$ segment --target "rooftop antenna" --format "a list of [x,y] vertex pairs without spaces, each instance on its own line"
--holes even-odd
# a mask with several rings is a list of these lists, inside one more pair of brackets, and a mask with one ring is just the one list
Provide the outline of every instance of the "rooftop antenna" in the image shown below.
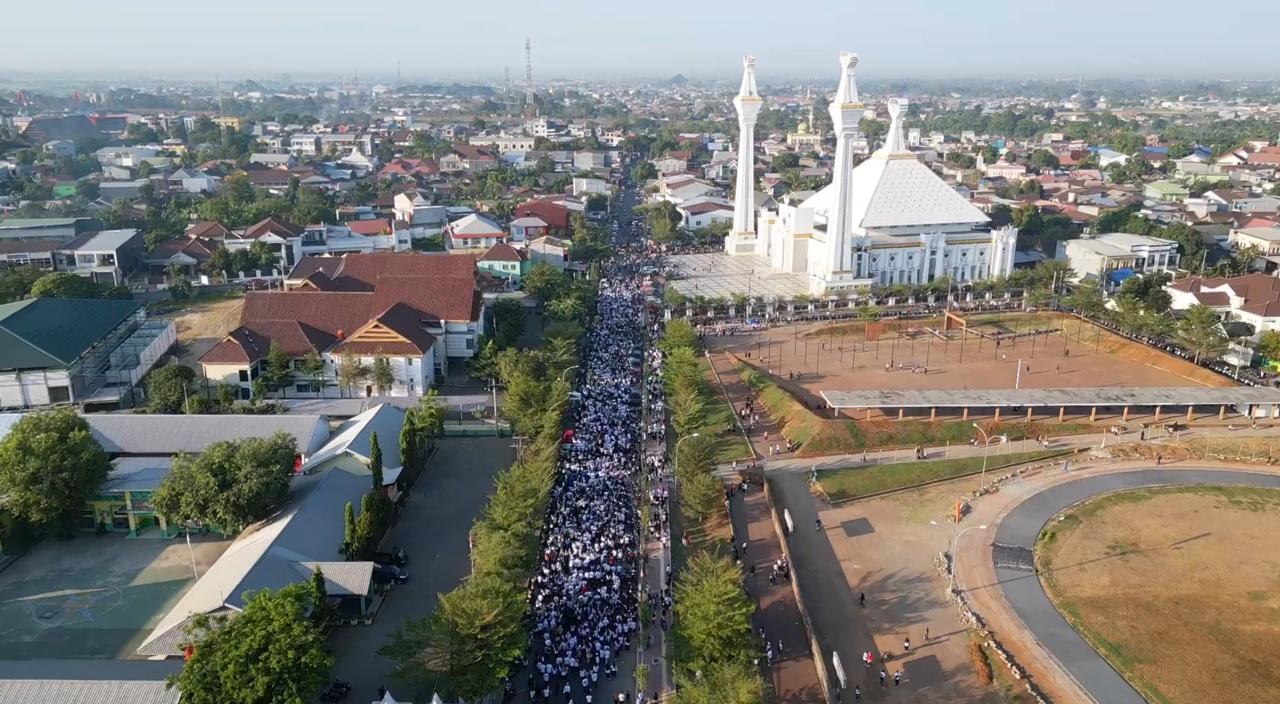
[[526,59],[526,103],[525,112],[527,118],[532,118],[537,116],[537,110],[534,101],[534,93],[533,74],[531,54],[531,40],[527,36],[525,45]]
[[504,96],[509,98],[511,85],[510,84],[510,73],[509,66],[504,66],[504,86],[503,88]]
[[401,61],[397,60],[396,65],[396,73],[397,77],[396,82],[396,86],[400,87],[402,83],[401,74],[401,69],[400,62]]

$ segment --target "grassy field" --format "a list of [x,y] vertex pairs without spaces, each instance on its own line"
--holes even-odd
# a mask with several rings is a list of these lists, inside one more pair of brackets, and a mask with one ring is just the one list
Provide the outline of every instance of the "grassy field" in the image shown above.
[[1260,703],[1280,701],[1280,591],[1277,587],[1276,565],[1280,563],[1280,546],[1272,538],[1280,528],[1280,490],[1227,487],[1167,487],[1109,494],[1067,511],[1041,533],[1035,558],[1046,591],[1071,624],[1150,701],[1169,703],[1218,701]]
[[[982,456],[943,460],[934,460],[854,467],[818,471],[819,485],[831,501],[838,502],[889,490],[909,487],[981,471],[983,460]],[[988,458],[988,471],[1064,454],[1063,449],[1033,451],[996,455]]]
[[699,362],[706,380],[704,398],[707,410],[707,426],[717,432],[716,459],[717,465],[751,458],[751,451],[736,424],[734,418],[734,412],[716,380],[709,361],[703,358]]

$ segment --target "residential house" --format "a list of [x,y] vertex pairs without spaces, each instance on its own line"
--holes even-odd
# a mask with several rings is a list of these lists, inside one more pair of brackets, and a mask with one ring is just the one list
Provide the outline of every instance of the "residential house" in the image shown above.
[[573,169],[583,171],[590,171],[607,168],[607,153],[602,151],[575,151],[573,157]]
[[70,218],[0,218],[0,241],[45,240],[56,240],[67,242],[85,233],[100,231],[103,225],[98,219],[86,217],[74,217]]
[[321,143],[320,135],[311,133],[304,134],[295,134],[290,137],[289,150],[300,157],[313,157],[323,153]]
[[261,243],[274,253],[282,271],[286,271],[297,263],[303,256],[302,235],[305,228],[273,217],[269,217],[242,230],[233,231],[224,240],[224,245],[229,252],[251,248],[254,243]]
[[404,223],[409,229],[411,238],[421,238],[440,234],[448,223],[448,216],[445,206],[434,205],[418,191],[410,191],[395,194],[392,209],[396,223]]
[[232,235],[231,230],[221,223],[214,221],[198,221],[188,226],[184,231],[184,235],[188,237],[203,238],[218,240],[223,240]]
[[12,240],[0,239],[0,272],[13,267],[28,266],[49,270],[55,269],[56,253],[65,243],[62,239],[42,239]]
[[[243,398],[251,398],[253,381],[263,375],[266,356],[273,342],[280,346],[299,370],[284,395],[310,397],[373,396],[375,386],[369,378],[345,388],[338,384],[338,372],[345,354],[359,360],[369,368],[377,357],[385,357],[393,370],[394,382],[385,395],[416,397],[447,372],[450,358],[463,360],[474,355],[484,316],[481,296],[476,288],[476,265],[474,256],[403,254],[351,254],[340,257],[305,257],[287,277],[285,292],[250,292],[246,297],[239,326],[200,359],[205,378],[213,382],[234,384]],[[313,376],[303,372],[302,360],[314,353],[325,363],[323,371]]]
[[1172,273],[1176,272],[1179,259],[1179,245],[1176,241],[1125,233],[1106,233],[1072,240],[1058,241],[1056,259],[1068,261],[1073,271],[1072,280],[1077,282],[1086,281],[1100,281],[1109,287],[1117,285],[1130,276],[1160,271]]
[[198,170],[182,168],[175,171],[167,176],[166,180],[169,190],[194,194],[215,193],[220,185],[221,179]]
[[706,228],[717,222],[732,222],[734,209],[732,203],[719,199],[699,199],[695,201],[690,201],[676,207],[682,218],[682,226],[687,230],[696,230]]
[[125,284],[128,275],[141,266],[144,250],[143,235],[136,229],[120,229],[86,233],[58,248],[55,268],[88,278],[103,286],[115,286]]
[[145,179],[124,181],[104,181],[99,184],[99,199],[109,203],[125,200],[135,200],[141,197],[143,191],[143,187],[150,182]]
[[175,266],[189,279],[197,277],[220,245],[219,241],[205,238],[184,236],[175,238],[161,243],[143,259],[151,276],[164,276],[171,266]]
[[541,263],[546,263],[558,269],[564,270],[569,258],[569,242],[554,237],[543,236],[529,241],[526,250],[530,265]]
[[1226,188],[1206,191],[1202,196],[1210,205],[1215,207],[1219,210],[1244,213],[1272,213],[1280,211],[1280,198],[1272,196],[1255,196],[1245,189]]
[[1190,190],[1181,184],[1169,181],[1158,181],[1145,184],[1143,191],[1143,197],[1152,200],[1165,203],[1183,203],[1190,195]]
[[610,195],[611,189],[607,181],[598,178],[574,177],[572,181],[572,193],[576,196],[585,197],[593,194]]
[[1261,256],[1268,257],[1280,256],[1280,228],[1274,227],[1247,227],[1231,229],[1228,236],[1228,241],[1231,247],[1237,250],[1244,248],[1256,248]]
[[93,300],[38,298],[0,305],[0,408],[29,408],[69,403],[117,408],[150,367],[172,346],[177,337],[173,321],[148,321],[142,304],[134,301],[109,299]]
[[498,165],[498,158],[486,149],[470,145],[458,144],[447,154],[439,160],[439,169],[443,172],[474,172],[488,170],[494,168]]
[[263,165],[272,168],[288,170],[296,167],[298,162],[294,155],[286,153],[254,153],[250,155],[249,163]]
[[660,176],[663,175],[686,172],[688,165],[686,160],[668,156],[652,160],[656,170]]
[[399,157],[391,160],[379,170],[378,177],[383,179],[404,178],[425,178],[439,173],[439,168],[436,163],[428,159],[416,159]]
[[517,283],[527,271],[529,264],[529,260],[524,252],[506,243],[499,243],[492,246],[476,259],[476,267],[484,272],[488,272],[496,277]]
[[444,234],[447,246],[452,250],[477,249],[486,249],[506,239],[507,235],[506,231],[490,219],[473,213],[451,223],[445,227]]
[[1171,309],[1183,310],[1197,304],[1207,306],[1222,314],[1225,323],[1242,323],[1250,327],[1241,336],[1257,343],[1263,333],[1270,330],[1280,330],[1280,278],[1263,274],[1255,273],[1230,278],[1218,277],[1207,278],[1190,277],[1171,282],[1164,288],[1171,295]]
[[516,205],[514,214],[517,219],[531,217],[538,218],[546,224],[549,232],[556,233],[568,234],[570,230],[571,213],[581,209],[570,208],[570,203],[562,196],[548,196],[530,200]]
[[515,218],[510,224],[510,241],[514,244],[522,244],[547,234],[549,227],[547,223],[540,218],[533,216]]

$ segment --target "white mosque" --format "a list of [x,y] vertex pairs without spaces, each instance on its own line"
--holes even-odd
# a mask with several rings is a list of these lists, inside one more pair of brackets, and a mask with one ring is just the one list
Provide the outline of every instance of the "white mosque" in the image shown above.
[[856,167],[852,165],[860,120],[867,111],[859,99],[855,76],[858,55],[844,52],[839,57],[842,72],[836,95],[829,107],[837,140],[831,183],[800,204],[756,209],[754,202],[754,128],[763,102],[756,88],[754,57],[746,57],[740,92],[734,99],[740,128],[734,222],[724,246],[727,254],[759,261],[772,272],[803,276],[812,295],[829,295],[871,285],[924,284],[943,276],[959,284],[1009,274],[1013,268],[1017,230],[1011,227],[990,229],[990,219],[909,152],[903,137],[902,120],[907,104],[906,100],[889,100],[891,123],[885,145]]

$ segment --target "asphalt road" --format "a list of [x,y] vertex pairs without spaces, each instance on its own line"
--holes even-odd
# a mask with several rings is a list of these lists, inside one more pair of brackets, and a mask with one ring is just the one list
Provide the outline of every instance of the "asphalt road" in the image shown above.
[[1020,553],[1029,561],[1037,538],[1048,521],[1067,508],[1098,495],[1123,490],[1157,486],[1209,484],[1280,488],[1280,476],[1242,471],[1198,469],[1149,469],[1095,476],[1051,487],[1021,503],[1002,520],[996,534],[996,574],[1006,599],[1020,618],[1037,639],[1096,701],[1108,704],[1145,704],[1145,699],[1096,652],[1066,621],[1050,601],[1029,562],[1019,567],[1001,567]]
[[406,620],[423,618],[433,611],[439,593],[453,589],[470,570],[469,530],[486,502],[497,474],[515,460],[510,438],[447,438],[440,441],[438,451],[412,493],[397,525],[392,528],[385,545],[402,547],[409,553],[410,582],[392,589],[372,625],[338,628],[329,639],[337,661],[332,676],[352,683],[351,702],[374,700],[379,684],[384,684],[400,700],[429,701],[431,692],[415,693],[410,685],[392,678],[393,663],[376,652],[388,642],[392,633]]

